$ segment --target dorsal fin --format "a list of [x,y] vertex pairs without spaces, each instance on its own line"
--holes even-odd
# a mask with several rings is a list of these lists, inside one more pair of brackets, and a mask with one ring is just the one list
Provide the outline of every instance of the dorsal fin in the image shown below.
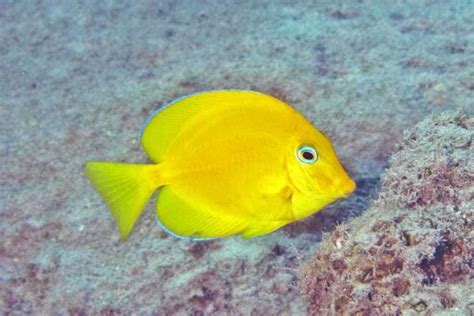
[[140,136],[143,148],[151,159],[155,162],[161,162],[166,154],[170,146],[182,130],[184,126],[198,114],[204,111],[211,110],[217,106],[231,106],[249,102],[253,103],[270,99],[275,100],[273,97],[259,92],[240,90],[218,90],[216,91],[202,92],[178,98],[169,102],[162,106],[149,116],[145,122],[141,130]]

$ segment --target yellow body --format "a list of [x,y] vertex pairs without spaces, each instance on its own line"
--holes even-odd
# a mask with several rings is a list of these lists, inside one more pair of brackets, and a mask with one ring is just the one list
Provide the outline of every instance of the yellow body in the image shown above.
[[[250,91],[233,91],[229,90],[200,93],[179,99],[167,105],[148,120],[142,134],[142,146],[156,165],[133,165],[102,162],[87,162],[86,173],[109,206],[116,220],[123,238],[127,237],[152,193],[159,188],[157,211],[158,220],[164,229],[176,236],[196,239],[222,237],[239,234],[247,238],[269,233],[287,224],[312,214],[335,200],[352,192],[356,186],[340,164],[329,140],[292,107],[268,95]],[[317,149],[317,160],[313,163],[301,163],[296,153],[303,144]]]

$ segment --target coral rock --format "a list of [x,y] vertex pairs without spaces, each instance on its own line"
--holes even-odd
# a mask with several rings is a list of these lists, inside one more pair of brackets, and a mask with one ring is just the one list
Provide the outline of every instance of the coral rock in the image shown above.
[[444,309],[459,313],[469,314],[474,298],[472,292],[472,282],[474,275],[473,194],[474,172],[472,156],[473,119],[466,114],[455,112],[448,112],[435,117],[431,117],[418,124],[411,132],[405,134],[401,150],[392,156],[391,165],[382,178],[382,186],[379,196],[368,210],[360,216],[339,227],[324,241],[318,254],[308,260],[300,270],[301,287],[310,304],[309,314],[393,315],[420,312],[429,314]]

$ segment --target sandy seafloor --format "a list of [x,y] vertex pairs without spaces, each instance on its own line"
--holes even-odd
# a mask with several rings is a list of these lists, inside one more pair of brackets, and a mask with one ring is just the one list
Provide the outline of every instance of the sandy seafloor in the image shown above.
[[[165,315],[305,315],[308,305],[299,293],[296,271],[302,262],[317,251],[324,233],[332,231],[336,225],[364,212],[378,192],[381,176],[391,154],[396,151],[402,134],[430,114],[461,108],[472,110],[474,89],[474,5],[471,1],[212,1],[2,1],[0,7],[0,314],[66,315],[114,314]],[[261,238],[246,240],[232,238],[205,243],[185,241],[167,236],[154,222],[155,202],[151,201],[130,238],[124,242],[120,240],[112,219],[102,202],[82,174],[83,162],[94,159],[143,163],[148,160],[137,141],[139,127],[148,115],[161,104],[175,97],[198,91],[227,88],[256,90],[269,93],[288,101],[331,138],[346,168],[359,184],[352,198],[337,203],[308,219]]]

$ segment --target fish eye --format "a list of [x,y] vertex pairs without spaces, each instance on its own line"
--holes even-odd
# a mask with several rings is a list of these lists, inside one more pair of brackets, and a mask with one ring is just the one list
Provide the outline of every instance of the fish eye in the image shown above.
[[316,162],[318,158],[318,154],[316,150],[316,149],[310,146],[302,146],[298,148],[296,153],[297,157],[300,161],[304,163],[309,164]]

